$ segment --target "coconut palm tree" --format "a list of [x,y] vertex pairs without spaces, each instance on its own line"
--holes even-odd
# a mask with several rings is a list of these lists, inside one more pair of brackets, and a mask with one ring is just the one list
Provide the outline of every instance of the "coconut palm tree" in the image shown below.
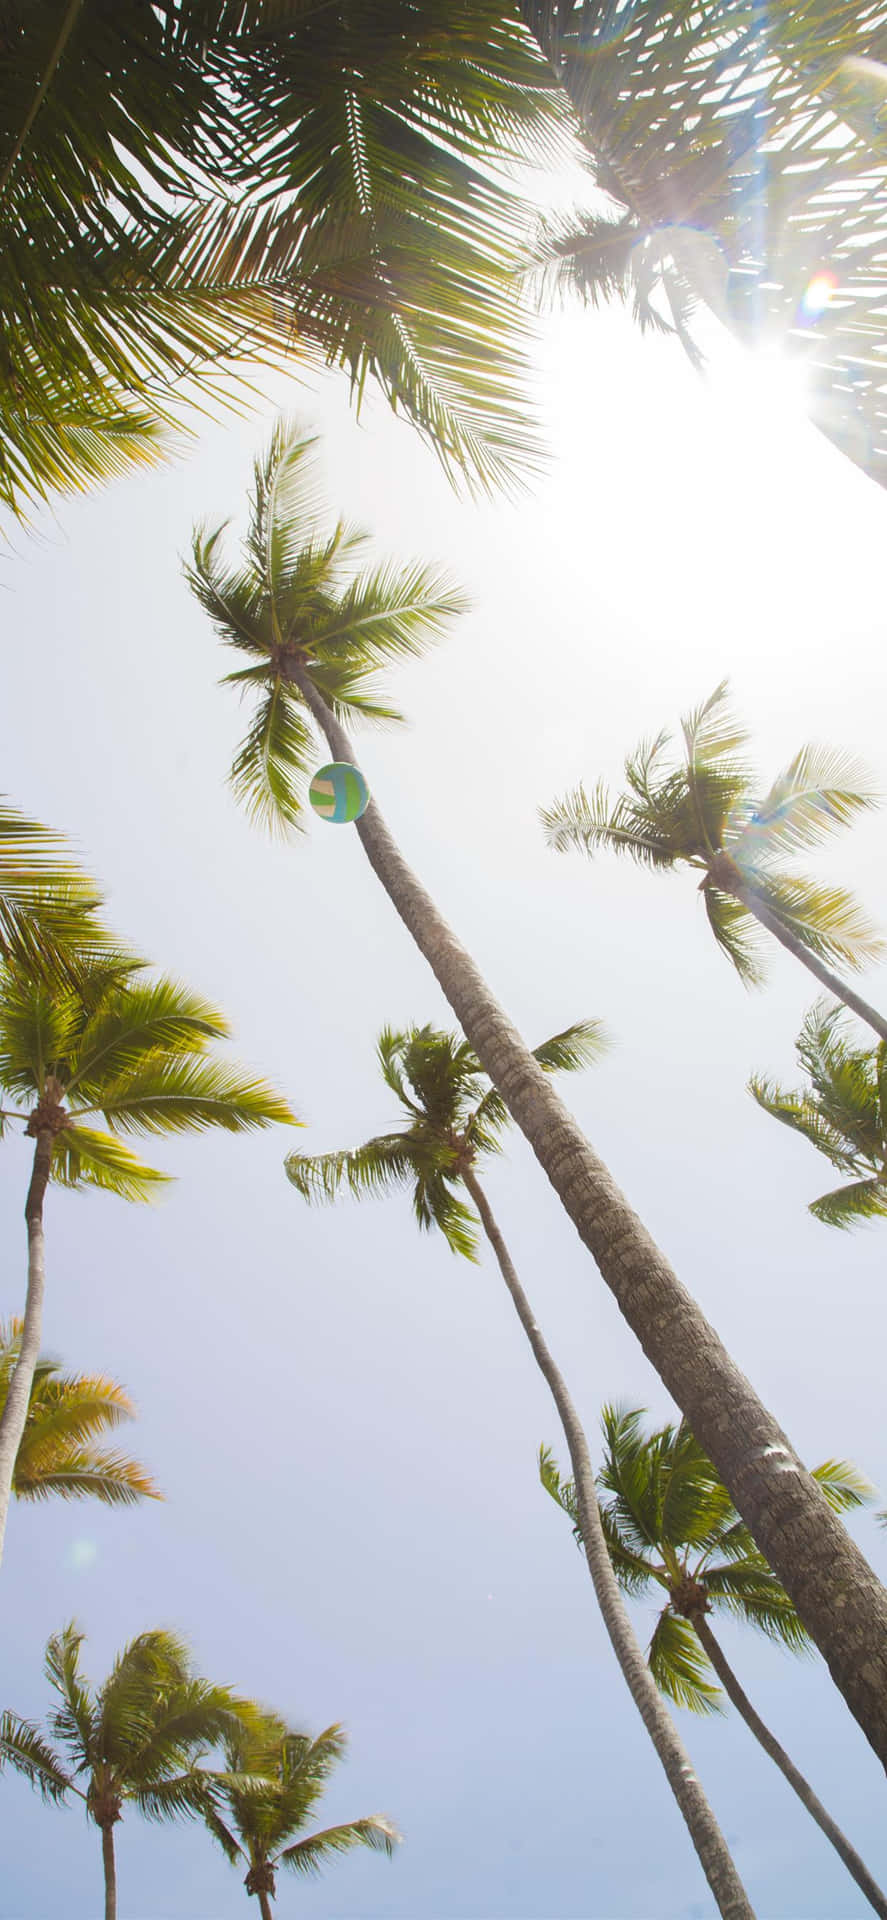
[[887,1045],[883,1042],[875,1049],[862,1047],[850,1037],[841,1010],[820,1002],[808,1013],[796,1044],[799,1064],[807,1077],[807,1085],[798,1091],[785,1089],[769,1078],[755,1075],[749,1083],[751,1093],[763,1109],[808,1140],[844,1174],[855,1176],[850,1182],[828,1192],[811,1203],[808,1211],[826,1224],[846,1229],[871,1218],[887,1216]]
[[114,1830],[129,1805],[150,1819],[175,1819],[204,1813],[214,1786],[213,1772],[203,1764],[210,1751],[254,1712],[227,1688],[213,1686],[194,1674],[188,1650],[176,1636],[160,1629],[142,1633],[122,1650],[105,1682],[92,1693],[79,1663],[83,1636],[72,1623],[48,1641],[44,1670],[59,1703],[49,1719],[49,1739],[34,1725],[7,1711],[0,1714],[0,1768],[6,1762],[31,1782],[46,1801],[60,1804],[75,1796],[100,1832],[105,1889],[104,1920],[117,1920],[117,1884]]
[[809,413],[819,428],[870,476],[884,483],[887,434],[877,363],[884,348],[885,263],[879,239],[887,207],[886,71],[881,0],[805,0],[805,4],[752,7],[739,0],[700,7],[692,0],[594,0],[523,0],[522,13],[572,103],[595,182],[612,203],[608,214],[584,208],[572,219],[551,221],[543,249],[565,281],[592,300],[618,291],[630,300],[641,323],[671,330],[698,356],[689,320],[693,303],[705,303],[745,344],[804,366]]
[[[289,1179],[306,1200],[333,1201],[345,1188],[358,1197],[401,1188],[409,1190],[419,1227],[440,1230],[453,1252],[476,1261],[479,1225],[493,1252],[519,1320],[560,1415],[583,1510],[586,1559],[604,1623],[626,1683],[648,1731],[722,1911],[750,1911],[724,1841],[672,1721],[657,1698],[615,1580],[602,1531],[587,1440],[567,1385],[548,1347],[479,1177],[478,1162],[501,1149],[508,1110],[466,1041],[427,1026],[398,1033],[386,1029],[379,1039],[378,1056],[383,1078],[400,1106],[400,1126],[355,1149],[317,1155],[290,1154],[285,1163]],[[600,1022],[577,1023],[536,1048],[533,1057],[545,1073],[577,1070],[600,1056],[604,1043]]]
[[563,96],[512,4],[484,0],[376,0],[357,9],[344,0],[317,9],[289,0],[180,0],[166,7],[104,6],[96,0],[0,0],[0,310],[2,314],[0,498],[15,510],[55,489],[102,481],[133,461],[153,461],[183,420],[183,401],[243,393],[231,363],[297,357],[347,367],[357,396],[370,374],[436,446],[447,466],[489,483],[539,455],[525,379],[529,330],[513,282],[527,212],[505,178],[515,160],[530,163],[562,147]]
[[246,1892],[258,1899],[262,1920],[271,1920],[279,1867],[305,1875],[318,1874],[330,1860],[361,1845],[391,1855],[401,1836],[387,1816],[373,1815],[293,1838],[305,1829],[333,1771],[345,1755],[347,1743],[342,1727],[334,1724],[315,1738],[289,1727],[277,1716],[265,1713],[254,1725],[235,1727],[223,1740],[227,1774],[220,1776],[218,1793],[204,1805],[203,1816],[212,1834],[220,1842],[232,1864],[246,1862]]
[[711,932],[746,984],[757,984],[763,975],[756,936],[759,928],[771,933],[814,977],[886,1039],[887,1020],[830,970],[827,960],[858,968],[882,952],[883,942],[853,897],[843,889],[823,886],[783,868],[784,860],[819,843],[877,801],[865,772],[849,755],[812,746],[802,747],[763,799],[756,795],[754,775],[744,754],[748,736],[728,709],[726,683],[722,683],[701,707],[683,718],[684,762],[676,767],[666,758],[671,738],[664,733],[640,745],[625,763],[627,790],[612,801],[602,781],[589,793],[582,786],[541,814],[549,843],[561,852],[574,847],[590,855],[602,846],[659,872],[685,867],[697,872]]
[[[887,1900],[853,1848],[797,1768],[752,1707],[709,1623],[711,1614],[719,1612],[750,1625],[797,1653],[811,1644],[793,1605],[737,1514],[724,1485],[684,1421],[644,1435],[641,1410],[603,1409],[604,1459],[598,1478],[603,1526],[616,1577],[624,1591],[635,1598],[653,1591],[665,1597],[649,1646],[649,1667],[659,1689],[674,1702],[700,1714],[719,1710],[719,1695],[712,1669],[755,1737],[774,1761],[836,1851],[876,1912],[887,1920]],[[830,1460],[812,1471],[835,1513],[859,1507],[873,1492],[859,1472],[845,1461]],[[584,1542],[574,1483],[562,1481],[550,1451],[540,1450],[540,1474],[543,1485],[571,1520],[578,1545]]]
[[[778,1425],[732,1360],[506,1016],[472,960],[403,858],[374,800],[357,822],[357,835],[377,877],[430,966],[472,1049],[526,1138],[656,1371],[718,1468],[742,1516],[784,1584],[866,1734],[887,1763],[887,1595]],[[286,830],[298,826],[316,741],[326,742],[331,759],[355,764],[355,751],[340,721],[393,713],[374,682],[377,669],[402,653],[418,653],[439,631],[460,597],[423,568],[356,570],[354,536],[328,524],[310,471],[310,441],[280,431],[257,470],[249,532],[240,565],[226,561],[219,532],[197,535],[190,582],[221,636],[244,660],[229,679],[256,702],[253,722],[234,765],[237,796],[262,820]]]
[[[134,1406],[122,1386],[105,1376],[62,1375],[59,1363],[41,1355],[35,1367],[24,1430],[16,1458],[12,1491],[18,1499],[37,1501],[55,1495],[67,1499],[92,1495],[107,1505],[132,1504],[143,1498],[162,1498],[143,1467],[125,1454],[98,1446],[95,1439],[134,1415]],[[5,1404],[10,1380],[20,1352],[23,1322],[13,1318],[6,1326],[0,1321],[0,1413]]]
[[[135,1202],[152,1198],[167,1177],[141,1160],[119,1135],[197,1132],[216,1126],[236,1133],[294,1119],[287,1103],[263,1081],[223,1062],[210,1049],[229,1033],[226,1021],[216,1009],[171,979],[147,977],[145,968],[114,954],[80,958],[76,981],[48,980],[43,971],[10,962],[0,963],[0,1090],[3,1127],[20,1122],[35,1148],[25,1210],[28,1240],[28,1283],[20,1347],[0,1421],[0,1550],[40,1346],[45,1275],[43,1212],[49,1182],[68,1188],[94,1187]],[[107,1131],[90,1123],[102,1115]]]

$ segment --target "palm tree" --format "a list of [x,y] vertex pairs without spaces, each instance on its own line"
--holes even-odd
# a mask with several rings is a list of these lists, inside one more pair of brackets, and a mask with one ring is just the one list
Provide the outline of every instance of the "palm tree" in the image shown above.
[[[383,1078],[400,1105],[401,1126],[355,1149],[317,1155],[290,1154],[285,1163],[289,1179],[305,1200],[333,1201],[344,1188],[359,1197],[407,1187],[420,1229],[439,1229],[453,1252],[476,1261],[479,1223],[490,1245],[537,1364],[550,1389],[562,1423],[582,1504],[586,1558],[605,1626],[624,1677],[674,1793],[721,1912],[751,1912],[725,1842],[669,1715],[661,1707],[619,1593],[602,1531],[587,1441],[577,1410],[540,1329],[478,1175],[478,1160],[500,1149],[509,1114],[500,1093],[492,1086],[467,1042],[427,1026],[398,1033],[386,1029],[379,1039],[378,1056]],[[536,1049],[533,1057],[545,1073],[578,1069],[599,1057],[605,1044],[599,1022],[583,1022],[566,1029]]]
[[[287,1103],[266,1084],[213,1056],[210,1044],[228,1036],[228,1024],[216,1009],[169,978],[147,979],[144,967],[118,955],[81,957],[76,980],[47,979],[42,969],[0,962],[0,1093],[13,1104],[0,1110],[3,1127],[21,1121],[35,1148],[25,1210],[28,1240],[28,1284],[20,1347],[0,1421],[0,1553],[17,1457],[24,1431],[41,1338],[45,1275],[43,1209],[48,1182],[71,1188],[95,1187],[135,1202],[151,1199],[167,1176],[144,1163],[120,1137],[120,1133],[171,1134],[220,1126],[234,1133],[294,1120]],[[97,1130],[89,1121],[102,1114],[108,1131]]]
[[[35,1367],[24,1430],[16,1458],[12,1492],[19,1499],[37,1501],[56,1495],[66,1499],[91,1495],[108,1505],[133,1504],[142,1498],[162,1498],[143,1467],[125,1454],[97,1446],[95,1437],[115,1428],[136,1411],[124,1388],[107,1377],[61,1375],[59,1363],[41,1355]],[[14,1318],[7,1326],[0,1322],[0,1413],[5,1404],[10,1380],[20,1352],[23,1322]]]
[[[809,1785],[752,1707],[708,1622],[717,1610],[748,1624],[795,1652],[809,1649],[809,1639],[790,1600],[738,1516],[725,1487],[684,1421],[643,1435],[641,1412],[605,1407],[602,1419],[606,1447],[598,1484],[606,1496],[600,1506],[607,1544],[619,1585],[634,1598],[656,1589],[666,1596],[649,1646],[649,1667],[657,1685],[668,1698],[700,1714],[720,1710],[712,1668],[748,1726],[832,1844],[875,1911],[887,1920],[887,1899]],[[835,1513],[858,1507],[872,1494],[867,1481],[847,1462],[831,1460],[812,1471]],[[572,1521],[577,1544],[584,1544],[575,1484],[562,1481],[549,1450],[539,1451],[542,1484]]]
[[522,15],[569,96],[596,183],[614,204],[606,217],[598,209],[552,223],[543,250],[566,280],[586,299],[622,292],[642,323],[672,330],[697,354],[689,321],[694,302],[706,303],[744,343],[804,364],[809,411],[817,426],[871,477],[884,483],[887,430],[877,367],[884,345],[885,262],[878,237],[887,205],[887,156],[883,16],[879,1],[809,0],[798,6],[750,7],[742,0],[701,7],[691,0],[632,0],[630,12],[617,0],[522,0]]
[[[433,972],[470,1045],[534,1152],[651,1362],[721,1473],[738,1509],[790,1595],[852,1710],[887,1763],[887,1593],[834,1514],[775,1419],[763,1405],[636,1215],[394,842],[373,800],[357,823],[357,834],[374,871]],[[225,562],[219,533],[197,535],[190,582],[223,639],[245,657],[245,665],[229,677],[259,705],[234,769],[235,791],[260,818],[285,829],[298,825],[316,739],[326,742],[332,759],[354,763],[357,757],[340,719],[392,712],[373,684],[377,668],[400,653],[417,653],[438,631],[459,597],[419,568],[350,575],[346,528],[328,529],[309,469],[310,443],[280,432],[257,472],[248,537],[240,566]]]
[[806,1087],[793,1092],[762,1076],[753,1076],[748,1088],[763,1109],[811,1142],[843,1173],[855,1176],[851,1182],[830,1191],[811,1203],[808,1211],[828,1225],[844,1228],[887,1214],[887,1043],[867,1049],[849,1039],[841,1010],[819,1003],[808,1013],[796,1044],[799,1063],[808,1078]]
[[181,0],[167,7],[107,7],[94,0],[0,0],[0,309],[2,313],[0,498],[16,511],[57,488],[88,485],[161,452],[188,399],[243,395],[243,376],[231,384],[232,363],[297,357],[347,368],[357,397],[371,374],[436,447],[447,466],[490,483],[538,456],[524,366],[530,333],[515,292],[514,273],[527,216],[506,175],[516,160],[536,161],[563,147],[564,98],[509,0],[375,0],[356,9],[344,0],[317,9],[288,0]]
[[96,917],[102,898],[95,884],[71,857],[64,837],[23,815],[0,795],[0,958],[26,955],[35,966],[42,955],[45,964],[58,963],[62,950],[71,965],[75,950],[108,946],[108,939]]
[[726,683],[722,683],[701,707],[683,718],[684,764],[676,768],[666,758],[670,737],[664,733],[641,745],[625,761],[626,790],[613,803],[602,781],[589,793],[582,786],[541,814],[550,844],[561,852],[574,847],[590,855],[602,846],[659,872],[685,866],[701,874],[699,885],[711,929],[720,948],[747,984],[758,984],[762,976],[756,929],[767,930],[824,986],[886,1039],[887,1020],[830,970],[827,959],[858,968],[881,952],[884,944],[853,897],[843,889],[823,886],[783,868],[783,860],[817,844],[877,801],[864,770],[848,755],[812,746],[802,747],[762,800],[754,794],[754,775],[744,755],[748,735],[728,710]]
[[333,1725],[315,1738],[289,1727],[275,1715],[265,1714],[252,1726],[235,1727],[223,1740],[228,1776],[220,1776],[219,1791],[204,1807],[204,1819],[232,1863],[245,1862],[248,1869],[244,1881],[248,1894],[258,1898],[262,1920],[271,1920],[277,1870],[281,1867],[306,1875],[318,1873],[329,1860],[360,1845],[391,1855],[401,1836],[388,1818],[377,1814],[293,1838],[304,1830],[335,1766],[344,1758],[347,1742],[341,1726]]
[[101,1833],[105,1896],[104,1920],[117,1920],[117,1887],[114,1829],[129,1804],[151,1820],[174,1819],[204,1813],[214,1786],[213,1772],[201,1764],[209,1752],[254,1712],[226,1688],[213,1686],[194,1675],[187,1648],[171,1633],[159,1629],[142,1633],[122,1650],[107,1679],[93,1694],[80,1667],[81,1634],[72,1623],[48,1641],[44,1672],[60,1701],[48,1723],[57,1747],[34,1725],[7,1711],[0,1715],[0,1767],[5,1761],[30,1781],[46,1801],[63,1804],[73,1794]]

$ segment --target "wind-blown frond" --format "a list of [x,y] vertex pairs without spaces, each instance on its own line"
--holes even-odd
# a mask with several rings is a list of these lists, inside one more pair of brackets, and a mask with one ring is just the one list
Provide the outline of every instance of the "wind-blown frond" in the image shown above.
[[807,1077],[807,1085],[799,1090],[786,1089],[764,1076],[754,1076],[748,1086],[760,1107],[807,1140],[843,1173],[863,1176],[816,1199],[808,1209],[825,1224],[845,1228],[887,1213],[887,1114],[884,1106],[886,1045],[865,1049],[849,1034],[843,1010],[821,1001],[809,1012],[797,1042],[798,1060]]
[[51,1165],[51,1180],[66,1188],[97,1188],[134,1203],[150,1201],[156,1197],[160,1188],[168,1183],[171,1176],[147,1165],[122,1141],[110,1134],[73,1125],[56,1137]]
[[64,1802],[73,1785],[70,1774],[62,1767],[52,1749],[36,1727],[6,1711],[0,1714],[0,1771],[4,1764],[8,1764],[21,1774],[40,1792],[43,1799],[57,1803]]
[[719,947],[746,985],[752,987],[761,986],[765,976],[765,963],[761,953],[762,935],[752,915],[741,903],[713,886],[703,888],[703,897],[708,923]]
[[533,1050],[534,1058],[547,1072],[578,1071],[596,1064],[608,1050],[610,1044],[603,1021],[589,1020],[575,1023]]
[[401,1837],[393,1823],[384,1816],[374,1815],[352,1822],[322,1830],[282,1850],[277,1856],[277,1861],[291,1870],[309,1875],[320,1872],[328,1859],[352,1850],[355,1846],[362,1845],[391,1857]]
[[878,796],[864,767],[849,753],[808,745],[800,749],[786,770],[780,775],[730,846],[738,864],[754,868],[772,859],[820,845],[834,829],[852,824],[857,815],[878,805]]
[[701,1715],[723,1712],[721,1691],[711,1678],[712,1669],[690,1624],[667,1607],[660,1615],[650,1643],[648,1661],[651,1673],[659,1690],[678,1705]]
[[824,1224],[835,1227],[848,1229],[860,1223],[887,1215],[887,1185],[882,1177],[858,1181],[830,1191],[810,1203],[808,1211]]
[[[762,904],[810,951],[827,960],[835,960],[855,970],[880,957],[884,948],[884,940],[852,894],[843,888],[822,886],[802,877],[771,872],[767,873]],[[755,875],[755,888],[760,884]]]
[[266,1082],[219,1061],[157,1052],[105,1087],[96,1102],[110,1127],[148,1135],[201,1131],[214,1126],[236,1134],[259,1129],[271,1124],[297,1124],[287,1103]]
[[345,1186],[355,1198],[383,1194],[395,1187],[407,1184],[415,1174],[415,1160],[405,1133],[377,1137],[360,1148],[312,1156],[299,1154],[288,1155],[284,1163],[287,1178],[306,1201],[333,1202]]

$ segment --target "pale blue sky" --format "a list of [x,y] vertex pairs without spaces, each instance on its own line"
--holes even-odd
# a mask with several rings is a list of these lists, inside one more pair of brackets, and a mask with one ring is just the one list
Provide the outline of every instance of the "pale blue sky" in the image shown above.
[[[884,1232],[832,1236],[804,1213],[828,1169],[756,1110],[743,1089],[751,1069],[787,1072],[809,992],[804,974],[777,953],[766,993],[748,996],[713,947],[692,882],[546,853],[535,811],[581,775],[618,777],[624,751],[731,677],[767,777],[809,737],[855,748],[887,784],[883,738],[883,496],[781,406],[726,353],[709,383],[697,381],[676,346],[639,340],[621,312],[552,319],[541,354],[554,457],[548,479],[519,505],[458,502],[411,431],[375,402],[356,427],[342,381],[275,382],[263,415],[213,427],[187,462],[71,504],[3,559],[2,785],[20,805],[70,832],[108,888],[114,922],[153,958],[220,1002],[233,1020],[238,1054],[282,1085],[311,1129],[293,1138],[308,1150],[359,1141],[392,1117],[372,1056],[380,1026],[447,1017],[437,990],[366,866],[355,834],[316,823],[297,847],[268,844],[237,811],[224,782],[243,715],[216,683],[226,663],[179,573],[193,518],[239,513],[252,459],[278,403],[320,426],[331,501],[371,526],[383,551],[443,561],[472,591],[474,608],[432,659],[391,676],[410,728],[362,737],[362,762],[401,845],[531,1041],[584,1014],[603,1017],[616,1043],[606,1064],[564,1088],[592,1138],[747,1372],[809,1460],[846,1453],[883,1485]],[[343,1719],[353,1748],[326,1802],[327,1818],[386,1810],[406,1835],[396,1861],[356,1855],[312,1885],[281,1881],[278,1912],[334,1920],[702,1920],[712,1902],[611,1654],[568,1529],[537,1485],[534,1452],[558,1427],[491,1263],[473,1269],[415,1231],[406,1201],[309,1212],[283,1180],[284,1133],[174,1144],[158,1157],[182,1179],[155,1210],[60,1194],[49,1199],[46,1345],[74,1368],[106,1368],[127,1384],[141,1411],[127,1437],[169,1495],[166,1505],[120,1516],[74,1506],[14,1513],[3,1574],[0,1703],[39,1717],[49,1704],[39,1665],[46,1636],[75,1614],[95,1678],[130,1634],[163,1621],[190,1635],[200,1665],[314,1728]],[[488,1182],[515,1259],[593,1433],[603,1399],[623,1398],[666,1416],[670,1405],[527,1152],[517,1141]],[[719,1723],[679,1720],[762,1920],[850,1920],[868,1910],[828,1846],[732,1714]],[[742,1681],[877,1875],[887,1876],[881,1771],[818,1661],[802,1663],[725,1629]],[[99,1845],[77,1811],[44,1810],[23,1783],[4,1778],[2,1920],[96,1920],[101,1908]],[[121,1920],[225,1920],[249,1911],[240,1878],[199,1830],[146,1828],[131,1818],[118,1830]],[[26,1147],[10,1142],[0,1164],[4,1259],[0,1311],[23,1297]],[[828,857],[887,925],[883,818],[873,817]],[[855,1529],[883,1573],[887,1538],[866,1515]]]

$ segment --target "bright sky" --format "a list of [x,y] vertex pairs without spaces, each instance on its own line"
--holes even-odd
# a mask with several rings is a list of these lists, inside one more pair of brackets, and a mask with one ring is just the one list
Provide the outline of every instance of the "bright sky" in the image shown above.
[[[563,1086],[583,1125],[755,1384],[810,1462],[841,1453],[887,1483],[883,1410],[884,1233],[831,1234],[804,1211],[829,1178],[826,1163],[759,1114],[744,1089],[752,1069],[787,1075],[813,983],[777,952],[766,993],[749,996],[713,947],[692,882],[546,852],[535,813],[580,776],[618,778],[625,751],[696,704],[728,673],[767,781],[808,738],[854,748],[887,786],[883,731],[885,498],[723,351],[717,375],[700,382],[674,344],[638,339],[624,314],[553,318],[543,353],[554,457],[547,481],[519,505],[460,503],[414,435],[376,402],[356,427],[342,382],[279,383],[263,417],[213,427],[187,462],[71,504],[1,562],[5,622],[2,785],[21,807],[70,832],[108,888],[114,923],[159,964],[218,1000],[233,1020],[238,1055],[281,1084],[310,1128],[292,1139],[307,1150],[357,1143],[394,1118],[372,1056],[381,1025],[448,1018],[439,993],[365,864],[356,834],[317,823],[297,847],[268,844],[237,811],[224,782],[244,715],[216,684],[227,662],[179,574],[193,519],[240,513],[252,459],[279,402],[321,427],[331,502],[372,527],[382,551],[443,561],[472,590],[473,610],[433,658],[391,677],[411,726],[362,737],[362,762],[400,844],[533,1043],[579,1016],[602,1016],[616,1043],[605,1065]],[[325,1821],[385,1810],[406,1835],[395,1862],[360,1853],[311,1884],[280,1882],[278,1912],[322,1920],[703,1920],[712,1902],[651,1748],[620,1680],[569,1530],[536,1482],[537,1444],[559,1444],[557,1422],[490,1260],[474,1269],[416,1231],[406,1200],[309,1212],[283,1179],[284,1135],[172,1143],[158,1157],[181,1181],[156,1209],[58,1193],[49,1199],[46,1346],[74,1369],[106,1369],[129,1387],[141,1412],[125,1439],[165,1488],[167,1504],[121,1516],[81,1505],[18,1509],[10,1523],[3,1587],[0,1704],[39,1719],[50,1704],[40,1665],[46,1636],[76,1616],[96,1680],[128,1636],[162,1622],[188,1634],[201,1667],[315,1729],[344,1720],[353,1746],[322,1810]],[[617,1398],[667,1417],[671,1407],[526,1150],[517,1140],[487,1182],[514,1258],[596,1443],[599,1406]],[[759,1914],[771,1920],[848,1920],[869,1911],[836,1857],[732,1712],[719,1722],[679,1721]],[[880,1768],[817,1659],[802,1663],[727,1627],[722,1636],[746,1689],[882,1882],[887,1874]],[[23,1782],[7,1779],[1,1920],[96,1920],[101,1905],[100,1844],[77,1811],[45,1810]],[[199,1829],[147,1827],[130,1816],[118,1831],[121,1920],[228,1920],[246,1910],[242,1881]],[[0,1164],[6,1314],[24,1297],[26,1146],[10,1142]],[[883,821],[875,815],[821,864],[857,886],[887,926]],[[885,1573],[887,1535],[864,1515],[854,1530]]]

